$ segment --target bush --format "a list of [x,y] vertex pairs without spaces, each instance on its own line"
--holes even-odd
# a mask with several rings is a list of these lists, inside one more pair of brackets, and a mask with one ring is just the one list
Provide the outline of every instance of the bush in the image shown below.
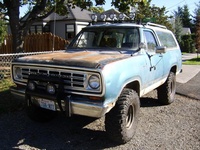
[[188,35],[183,35],[181,38],[181,42],[179,43],[181,48],[182,52],[193,53],[195,52],[194,35],[192,34]]

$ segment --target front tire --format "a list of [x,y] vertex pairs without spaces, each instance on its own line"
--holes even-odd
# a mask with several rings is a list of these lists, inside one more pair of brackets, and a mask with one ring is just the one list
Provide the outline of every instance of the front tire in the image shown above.
[[117,142],[121,144],[125,143],[131,140],[134,134],[135,134],[136,128],[138,121],[139,112],[140,104],[139,97],[137,93],[133,90],[125,88],[122,92],[118,99],[115,106],[110,112],[106,114],[105,121],[105,128],[108,135],[112,140]]
[[170,72],[170,73],[165,83],[162,85],[157,89],[158,99],[160,103],[167,105],[173,103],[175,98],[176,86],[176,77],[174,72]]

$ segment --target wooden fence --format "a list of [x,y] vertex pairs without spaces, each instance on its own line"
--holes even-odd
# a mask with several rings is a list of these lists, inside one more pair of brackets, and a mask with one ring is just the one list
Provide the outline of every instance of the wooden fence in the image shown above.
[[[48,51],[57,50],[61,50],[65,49],[66,45],[69,44],[69,41],[66,40],[54,35],[50,33],[45,33],[41,34],[31,34],[24,37],[23,42],[23,52],[31,52]],[[0,47],[0,54],[3,54],[14,53],[12,50],[12,36],[10,35],[6,37],[4,42]],[[54,50],[53,48],[54,46]]]
[[13,36],[9,35],[5,37],[4,43],[0,45],[0,54],[14,53],[12,51],[12,37]]

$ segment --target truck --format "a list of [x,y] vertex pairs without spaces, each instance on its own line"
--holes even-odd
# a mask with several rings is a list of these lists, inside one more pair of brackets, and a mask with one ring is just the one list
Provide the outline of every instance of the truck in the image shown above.
[[88,26],[80,31],[71,42],[66,50],[44,54],[21,57],[13,61],[11,66],[12,80],[17,85],[11,88],[11,92],[15,97],[24,98],[27,104],[27,115],[33,120],[42,122],[51,120],[55,116],[56,112],[63,112],[68,117],[75,115],[80,115],[98,118],[105,116],[105,129],[110,139],[119,143],[125,143],[131,140],[135,133],[137,127],[140,107],[140,98],[151,91],[157,90],[158,100],[162,104],[166,105],[174,102],[176,89],[176,75],[181,72],[182,64],[181,51],[178,43],[173,33],[164,26],[148,22],[144,24],[122,22],[120,23],[101,23]]

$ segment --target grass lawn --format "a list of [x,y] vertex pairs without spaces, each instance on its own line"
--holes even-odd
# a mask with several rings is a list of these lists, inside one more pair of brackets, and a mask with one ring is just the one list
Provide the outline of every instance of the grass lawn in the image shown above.
[[0,114],[5,113],[6,113],[18,110],[22,108],[22,101],[18,100],[15,99],[11,94],[9,88],[14,85],[10,78],[6,79],[4,79],[0,80]]
[[200,65],[200,55],[198,58],[194,58],[183,62],[182,64],[187,65]]

